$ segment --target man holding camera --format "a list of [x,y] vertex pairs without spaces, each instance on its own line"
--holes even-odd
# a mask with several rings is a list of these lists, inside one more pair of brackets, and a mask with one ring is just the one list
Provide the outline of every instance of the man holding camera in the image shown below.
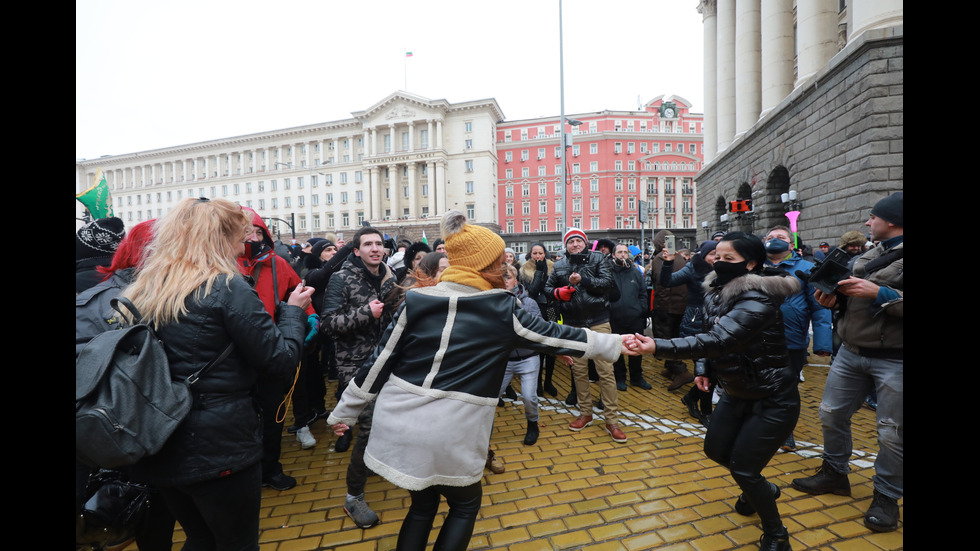
[[836,292],[830,295],[817,290],[814,297],[824,306],[843,310],[838,329],[843,345],[831,366],[820,407],[824,441],[823,465],[814,476],[792,480],[793,488],[815,495],[827,493],[850,495],[851,490],[847,474],[852,450],[850,420],[871,390],[876,390],[878,395],[877,422],[879,452],[875,462],[874,497],[865,517],[865,525],[874,531],[885,532],[897,529],[899,514],[898,500],[903,496],[903,410],[903,192],[896,192],[875,203],[866,226],[870,229],[871,239],[879,243],[855,261],[852,275],[840,281]]

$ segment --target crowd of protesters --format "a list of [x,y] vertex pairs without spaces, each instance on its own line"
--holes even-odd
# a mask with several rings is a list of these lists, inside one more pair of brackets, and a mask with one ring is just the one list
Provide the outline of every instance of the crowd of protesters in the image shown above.
[[[140,245],[119,248],[127,256],[112,260],[125,233],[118,219],[94,220],[76,234],[76,352],[92,334],[113,327],[85,321],[111,318],[104,300],[93,300],[93,287],[127,295],[147,312],[166,343],[172,369],[189,369],[230,340],[236,348],[202,400],[216,412],[233,407],[253,413],[254,425],[230,427],[205,409],[160,453],[126,475],[145,477],[161,495],[164,524],[174,517],[184,528],[189,546],[258,549],[258,505],[261,485],[285,492],[298,484],[278,462],[284,427],[306,450],[318,446],[309,426],[324,418],[336,434],[333,451],[350,453],[344,509],[361,529],[380,522],[363,495],[365,480],[372,472],[411,492],[411,507],[399,534],[399,549],[424,549],[442,496],[450,505],[435,547],[465,550],[480,506],[484,468],[500,474],[506,467],[489,446],[495,408],[516,383],[528,425],[523,445],[538,443],[538,398],[558,395],[555,370],[569,370],[569,403],[578,406],[567,430],[584,431],[601,412],[602,428],[616,444],[630,439],[619,419],[619,392],[650,392],[640,354],[655,354],[664,364],[665,385],[707,429],[705,455],[729,469],[743,493],[733,505],[737,513],[761,517],[763,549],[789,549],[788,535],[775,504],[781,489],[761,473],[778,449],[791,450],[800,407],[797,387],[810,346],[816,355],[836,355],[824,400],[840,406],[821,414],[828,442],[848,442],[849,417],[867,398],[887,403],[888,418],[878,417],[885,462],[875,480],[875,500],[864,521],[875,531],[895,530],[901,493],[901,396],[902,340],[902,194],[880,200],[871,211],[869,245],[860,232],[848,232],[840,240],[854,274],[834,295],[815,290],[806,277],[816,269],[787,227],[776,226],[763,235],[721,232],[690,250],[672,250],[667,230],[656,234],[651,257],[629,244],[593,241],[579,228],[568,228],[559,252],[535,242],[524,255],[506,247],[500,237],[452,210],[442,218],[440,239],[397,240],[366,224],[347,241],[335,234],[287,246],[275,239],[257,212],[220,200],[188,199],[161,220],[131,229]],[[810,493],[849,493],[846,443],[828,449],[821,472],[792,486]],[[879,348],[852,329],[857,323],[882,324],[889,337]],[[847,324],[859,300],[876,315]],[[76,508],[87,472],[76,466]],[[163,269],[189,275],[181,284],[160,275]],[[284,417],[291,396],[293,423],[285,428]],[[862,371],[862,357],[873,358],[874,370]],[[152,532],[169,539],[173,526]],[[843,340],[830,334],[841,324]]]

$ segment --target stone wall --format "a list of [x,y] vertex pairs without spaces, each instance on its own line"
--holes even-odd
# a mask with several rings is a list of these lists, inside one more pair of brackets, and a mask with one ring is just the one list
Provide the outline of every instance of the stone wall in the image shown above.
[[[779,195],[793,189],[802,203],[798,224],[801,239],[811,247],[824,240],[836,247],[839,236],[850,229],[867,233],[864,225],[872,205],[880,198],[903,188],[903,26],[867,31],[840,51],[817,76],[796,90],[703,169],[696,178],[698,220],[709,222],[709,228],[761,232],[776,224],[788,225],[787,210]],[[745,215],[730,214],[727,229],[719,220],[719,204],[751,197],[755,212]]]

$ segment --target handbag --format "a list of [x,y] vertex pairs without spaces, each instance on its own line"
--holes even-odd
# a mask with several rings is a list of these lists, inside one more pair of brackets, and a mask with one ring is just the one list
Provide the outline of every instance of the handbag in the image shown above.
[[86,486],[86,500],[81,513],[76,520],[76,545],[99,549],[118,545],[133,539],[150,506],[150,489],[146,486],[125,480],[119,471],[100,469],[91,473]]

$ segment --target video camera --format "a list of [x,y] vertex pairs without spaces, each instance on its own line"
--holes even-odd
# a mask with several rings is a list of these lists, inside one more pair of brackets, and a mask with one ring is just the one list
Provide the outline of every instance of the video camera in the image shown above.
[[799,270],[795,272],[797,276],[811,284],[825,294],[833,294],[838,287],[838,282],[850,276],[851,272],[848,266],[851,256],[838,247],[831,250],[823,260],[814,260],[815,266],[809,273]]

